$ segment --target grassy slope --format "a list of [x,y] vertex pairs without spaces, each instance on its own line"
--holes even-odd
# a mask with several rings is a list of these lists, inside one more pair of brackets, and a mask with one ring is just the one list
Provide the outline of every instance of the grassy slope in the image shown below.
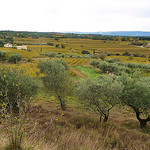
[[89,78],[98,78],[96,77],[100,76],[100,72],[99,71],[94,69],[95,68],[81,66],[76,66],[74,67],[83,73]]

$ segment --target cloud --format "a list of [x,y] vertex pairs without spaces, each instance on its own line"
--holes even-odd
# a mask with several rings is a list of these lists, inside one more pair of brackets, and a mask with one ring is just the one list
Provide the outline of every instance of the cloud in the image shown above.
[[40,1],[34,0],[6,0],[1,2],[1,10],[0,8],[1,17],[0,30],[14,30],[45,31],[109,31],[124,30],[122,31],[129,30],[137,30],[150,31],[150,1],[148,0],[91,0],[44,0]]

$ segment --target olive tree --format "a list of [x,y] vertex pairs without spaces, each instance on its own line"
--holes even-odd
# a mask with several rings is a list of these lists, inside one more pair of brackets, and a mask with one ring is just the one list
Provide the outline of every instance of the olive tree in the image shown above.
[[16,110],[17,106],[18,108],[18,103],[22,103],[23,102],[27,104],[32,96],[36,94],[38,86],[38,85],[37,81],[33,80],[31,77],[24,74],[23,70],[18,71],[16,68],[6,68],[2,67],[1,69],[0,67],[0,104],[6,103],[8,104],[7,107],[9,107],[13,110]]
[[113,107],[115,105],[119,103],[120,99],[120,97],[123,87],[122,83],[119,82],[114,78],[107,76],[100,76],[99,78],[94,80],[88,79],[80,83],[77,89],[77,92],[80,102],[90,110],[94,110],[95,112],[99,113],[101,122],[102,117],[104,117],[104,121],[105,123],[108,119],[110,111]]
[[28,76],[23,74],[23,72],[12,68],[0,68],[0,112],[1,120],[9,140],[9,148],[13,150],[21,149],[22,144],[24,136],[25,136],[25,123],[26,125],[28,119],[27,114],[29,111],[29,103],[32,96],[36,94],[38,86],[37,81],[33,80],[32,78]]
[[40,72],[45,74],[45,76],[43,78],[43,82],[45,86],[49,91],[55,95],[60,103],[62,109],[65,110],[66,108],[66,96],[70,93],[71,89],[70,87],[71,83],[71,81],[68,76],[67,72],[68,68],[67,63],[62,60],[52,60],[48,61],[40,61],[38,65],[38,67],[40,70]]
[[[140,127],[142,128],[146,126],[147,122],[150,121],[150,115],[148,114],[150,109],[150,77],[140,77],[140,74],[136,72],[131,76],[127,75],[129,74],[124,74],[118,79],[123,83],[124,87],[121,98],[122,104],[124,104],[132,108],[134,111],[136,115],[136,117],[140,123]],[[145,118],[145,119],[142,118],[146,117]]]

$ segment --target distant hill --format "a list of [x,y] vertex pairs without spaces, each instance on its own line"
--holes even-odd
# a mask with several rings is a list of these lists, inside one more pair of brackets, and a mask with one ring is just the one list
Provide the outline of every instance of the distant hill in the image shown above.
[[112,32],[101,32],[102,35],[106,35],[117,36],[139,36],[137,37],[142,36],[149,36],[150,38],[150,32],[136,31],[116,31]]
[[114,31],[110,32],[65,32],[67,33],[82,34],[99,34],[103,35],[118,36],[131,36],[144,37],[142,36],[146,37],[150,37],[150,32],[138,31]]

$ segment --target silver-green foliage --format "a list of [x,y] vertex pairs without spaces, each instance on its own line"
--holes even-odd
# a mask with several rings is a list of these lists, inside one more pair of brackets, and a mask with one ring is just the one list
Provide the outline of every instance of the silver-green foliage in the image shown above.
[[15,109],[17,106],[17,102],[19,101],[23,101],[27,103],[28,103],[31,97],[36,94],[38,87],[38,83],[30,77],[24,74],[23,70],[21,71],[16,70],[18,69],[12,68],[6,68],[2,67],[1,69],[0,67],[0,104],[7,103],[9,103],[9,106],[13,108],[11,109]]
[[6,132],[9,140],[9,145],[10,149],[15,150],[20,150],[22,145],[24,134],[25,136],[25,123],[27,119],[28,119],[26,115],[29,109],[29,103],[32,96],[36,94],[38,86],[37,81],[33,80],[32,78],[28,76],[23,74],[23,71],[19,71],[14,68],[0,68],[0,112],[2,124],[4,125],[4,129],[8,132]]
[[65,110],[66,108],[66,99],[65,99],[68,94],[69,94],[70,90],[71,81],[70,80],[67,73],[68,68],[67,63],[62,60],[51,60],[49,61],[43,61],[39,62],[38,67],[40,68],[40,72],[46,74],[44,78],[43,76],[43,82],[45,86],[51,93],[55,94],[55,95],[60,103],[62,109]]
[[104,117],[104,119],[105,123],[108,119],[109,113],[113,106],[119,103],[122,90],[123,90],[123,84],[120,82],[119,82],[114,78],[107,76],[100,76],[99,78],[94,80],[88,79],[80,83],[77,89],[77,92],[80,102],[87,108],[96,112],[100,114],[100,121],[102,116]]
[[[150,77],[141,77],[139,72],[135,72],[132,76],[130,76],[127,74],[123,74],[118,80],[122,82],[124,86],[121,99],[122,103],[130,107],[135,111],[136,115],[137,118],[140,123],[141,128],[145,127],[147,122],[150,121],[150,115],[148,115],[150,108]],[[146,119],[142,119],[141,116],[144,115],[142,114],[147,115]]]

